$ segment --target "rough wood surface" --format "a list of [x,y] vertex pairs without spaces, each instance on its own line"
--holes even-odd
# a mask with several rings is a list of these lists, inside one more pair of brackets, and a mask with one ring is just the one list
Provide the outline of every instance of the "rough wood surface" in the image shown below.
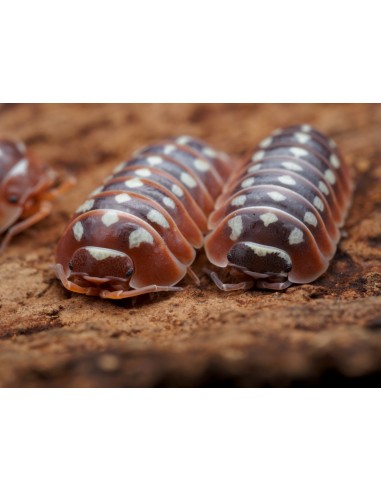
[[[381,105],[232,105],[43,105],[1,105],[0,110],[0,134],[23,139],[37,153],[58,169],[66,168],[78,177],[78,185],[55,205],[50,217],[16,238],[0,258],[0,386],[147,386],[380,385],[381,375]],[[353,170],[356,188],[353,204],[337,254],[327,274],[313,284],[293,287],[284,292],[220,293],[204,275],[200,289],[185,282],[183,292],[120,302],[113,302],[67,293],[55,278],[52,271],[54,246],[72,212],[115,166],[140,146],[168,136],[183,133],[199,136],[225,151],[240,155],[277,127],[303,122],[312,124],[336,139]],[[199,273],[206,259],[200,255],[194,267]]]

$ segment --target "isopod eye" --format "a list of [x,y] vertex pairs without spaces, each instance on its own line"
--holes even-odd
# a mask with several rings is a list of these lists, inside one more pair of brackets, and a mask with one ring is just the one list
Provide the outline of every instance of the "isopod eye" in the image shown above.
[[18,202],[19,198],[18,196],[14,195],[10,195],[8,198],[8,202],[14,204]]
[[227,256],[229,261],[232,266],[236,266],[249,272],[264,274],[270,273],[279,274],[284,274],[290,271],[292,267],[292,261],[288,254],[283,250],[273,247],[252,242],[237,242],[230,250]]
[[134,268],[132,267],[130,267],[127,272],[126,274],[126,278],[129,278],[134,272]]

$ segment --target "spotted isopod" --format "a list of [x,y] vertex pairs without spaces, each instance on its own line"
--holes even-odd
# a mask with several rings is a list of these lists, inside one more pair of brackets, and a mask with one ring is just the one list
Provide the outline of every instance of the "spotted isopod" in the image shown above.
[[212,279],[221,290],[236,290],[256,287],[278,290],[286,288],[293,284],[309,283],[317,279],[326,271],[335,252],[340,236],[339,228],[343,225],[351,201],[352,185],[349,171],[335,143],[309,125],[301,125],[278,130],[263,140],[236,171],[217,200],[215,211],[209,216],[209,227],[211,231],[205,240],[206,255],[211,263],[222,268],[229,267],[237,282],[225,285],[215,272],[210,272]]
[[33,156],[22,142],[5,139],[0,139],[0,234],[2,238],[0,244],[0,252],[6,247],[13,237],[45,218],[51,211],[51,201],[74,184],[74,178],[68,177],[59,184],[57,175],[47,164],[40,161]]
[[216,151],[200,140],[185,136],[181,136],[175,139],[163,141],[140,150],[129,160],[119,165],[101,187],[97,188],[77,210],[59,241],[56,252],[56,275],[67,289],[74,292],[114,299],[122,299],[152,292],[180,290],[176,286],[187,273],[197,281],[190,267],[195,258],[196,250],[203,246],[203,235],[207,230],[207,217],[213,209],[215,200],[221,193],[231,162],[225,154]]

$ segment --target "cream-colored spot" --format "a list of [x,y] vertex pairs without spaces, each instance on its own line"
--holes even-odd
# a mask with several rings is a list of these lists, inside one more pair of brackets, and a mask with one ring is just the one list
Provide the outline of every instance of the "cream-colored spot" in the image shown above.
[[125,186],[129,188],[136,188],[141,187],[145,184],[139,179],[137,178],[133,178],[125,181]]
[[118,251],[105,248],[90,246],[92,247],[87,247],[86,249],[92,257],[98,261],[101,261],[106,259],[110,257],[120,257],[124,256],[124,254]]
[[159,156],[148,156],[146,159],[146,160],[148,163],[148,164],[153,166],[162,164],[163,162],[163,158]]
[[127,163],[123,162],[122,163],[115,167],[113,171],[113,174],[119,173],[121,171],[125,168],[125,164]]
[[171,190],[176,196],[181,197],[185,194],[184,193],[182,189],[178,185],[174,184],[173,186],[172,184]]
[[299,172],[303,171],[303,167],[298,164],[293,162],[286,161],[281,164],[282,166],[283,167],[289,170]]
[[318,210],[323,211],[324,211],[324,204],[320,198],[321,197],[315,196],[314,201],[313,199],[313,204]]
[[229,220],[228,222],[228,226],[229,226],[231,230],[230,239],[234,241],[238,239],[240,236],[243,230],[243,226],[242,217],[238,215]]
[[260,215],[260,218],[266,227],[267,227],[271,224],[278,221],[278,217],[273,213],[270,212]]
[[292,147],[289,149],[292,154],[297,157],[303,157],[307,155],[308,155],[308,151],[302,148],[296,147]]
[[245,179],[241,184],[241,188],[246,188],[252,186],[254,184],[255,180],[252,176],[251,178]]
[[84,230],[83,226],[81,222],[76,222],[76,223],[73,227],[73,232],[74,236],[77,241],[80,241],[83,235],[84,231]]
[[218,154],[217,153],[215,150],[209,147],[205,147],[202,149],[202,153],[206,156],[212,158],[216,158]]
[[252,166],[248,169],[248,173],[251,173],[261,169],[262,165],[263,164],[256,164]]
[[191,188],[195,188],[197,185],[197,183],[193,177],[187,173],[183,172],[182,172],[180,176],[180,180],[188,187]]
[[172,152],[176,150],[176,147],[173,145],[166,145],[163,149],[163,153],[167,155],[172,153]]
[[169,228],[169,224],[164,215],[155,209],[151,209],[147,215],[148,220],[157,224],[164,228]]
[[231,205],[236,207],[237,206],[243,206],[245,203],[247,199],[247,196],[245,195],[240,195],[236,197],[231,201]]
[[316,216],[312,213],[309,211],[307,211],[304,216],[304,222],[307,223],[316,227],[318,222]]
[[296,182],[291,176],[286,175],[278,177],[278,181],[283,184],[292,186],[296,185]]
[[81,206],[77,208],[76,213],[83,213],[88,211],[91,210],[94,204],[94,199],[88,199],[90,200],[86,200]]
[[257,161],[261,160],[265,156],[265,152],[264,150],[260,150],[253,155],[251,160],[254,162]]
[[312,128],[310,125],[306,124],[305,124],[301,126],[301,130],[304,132],[311,132]]
[[272,137],[268,137],[261,141],[262,142],[258,145],[262,148],[266,148],[269,147],[272,143],[273,142],[273,138]]
[[118,213],[115,211],[113,211],[111,210],[102,215],[102,223],[107,227],[108,227],[115,223],[119,221]]
[[297,141],[302,144],[308,143],[307,142],[310,140],[311,136],[304,133],[295,133],[294,136]]
[[304,238],[303,232],[299,229],[298,228],[294,228],[290,234],[288,240],[289,244],[292,245],[298,244],[302,242],[303,242]]
[[139,227],[136,229],[130,234],[129,239],[129,245],[130,249],[137,247],[139,247],[142,243],[153,244],[154,244],[154,239],[153,237],[148,231],[141,227]]
[[340,162],[337,156],[338,155],[332,154],[330,158],[330,162],[337,170],[340,166]]
[[145,168],[143,169],[139,169],[135,171],[135,175],[137,175],[141,177],[149,177],[153,174],[152,173],[149,169],[145,169]]
[[250,248],[257,256],[261,256],[262,257],[267,255],[268,254],[275,254],[285,261],[288,265],[292,264],[290,256],[285,252],[277,248],[276,248],[269,246],[263,246],[255,243],[249,242],[243,242],[243,244]]
[[175,202],[170,198],[166,196],[163,199],[163,203],[168,207],[174,209],[175,209]]
[[120,204],[120,203],[124,203],[132,199],[131,198],[127,193],[122,193],[115,196],[115,201]]
[[277,191],[272,191],[274,192],[269,192],[267,193],[269,197],[273,200],[277,202],[279,202],[283,201],[287,199],[287,197],[282,194],[281,193]]
[[191,137],[187,136],[181,136],[177,138],[176,141],[179,145],[187,145],[192,139]]
[[21,159],[18,163],[14,165],[12,169],[9,171],[8,176],[11,176],[24,175],[27,173],[28,165],[28,160],[26,159]]
[[99,187],[94,190],[93,191],[90,195],[91,196],[97,195],[98,194],[102,192],[103,190],[103,186],[101,186]]
[[210,169],[210,165],[207,161],[199,159],[195,159],[194,164],[195,168],[200,171],[203,172],[209,171]]
[[328,169],[327,168],[324,175],[328,182],[333,185],[336,183],[336,178],[332,170]]
[[328,196],[329,194],[329,190],[325,183],[323,181],[319,181],[319,185],[318,185],[320,190],[323,193]]

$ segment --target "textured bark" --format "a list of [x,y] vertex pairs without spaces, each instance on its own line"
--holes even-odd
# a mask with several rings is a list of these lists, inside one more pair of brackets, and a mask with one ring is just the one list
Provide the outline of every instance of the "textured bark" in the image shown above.
[[[55,204],[50,217],[17,237],[0,258],[0,386],[140,386],[367,385],[380,385],[381,372],[381,105],[243,105],[229,104],[207,105],[164,105],[1,105],[0,110],[0,134],[21,138],[37,153],[55,168],[68,170],[78,177],[78,185]],[[183,292],[114,302],[72,294],[64,290],[53,274],[54,247],[72,212],[115,166],[139,147],[161,138],[181,133],[199,136],[225,151],[240,155],[277,127],[301,122],[310,123],[335,138],[353,170],[356,187],[353,205],[345,229],[345,236],[327,273],[313,284],[293,287],[284,292],[253,291],[227,294],[218,291],[204,275],[200,289],[185,282]],[[194,269],[200,273],[206,258],[200,253]]]

